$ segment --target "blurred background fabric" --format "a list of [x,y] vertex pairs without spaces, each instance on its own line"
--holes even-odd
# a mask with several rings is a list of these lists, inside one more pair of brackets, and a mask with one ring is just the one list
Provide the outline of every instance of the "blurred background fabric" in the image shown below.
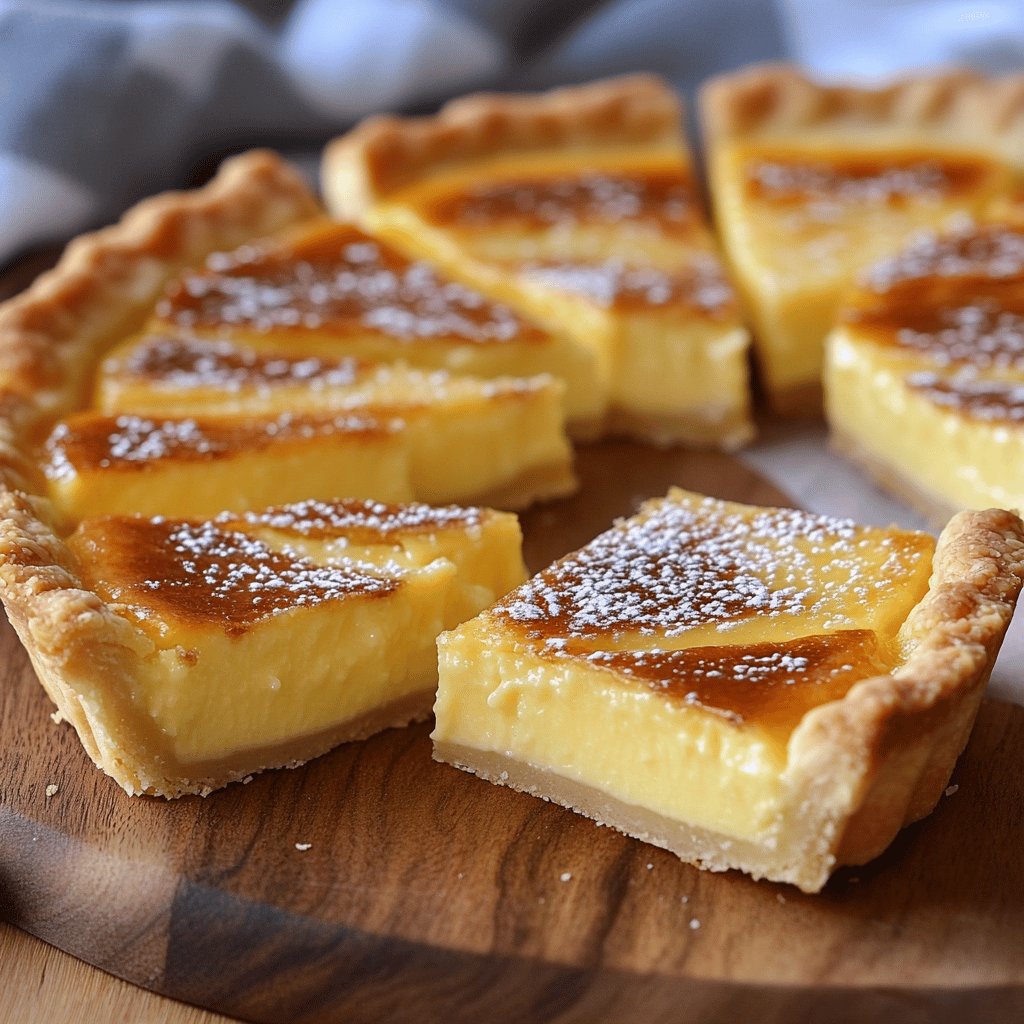
[[478,88],[538,88],[636,70],[658,71],[689,96],[706,76],[756,61],[793,58],[822,76],[885,76],[910,67],[956,63],[996,72],[1024,70],[1024,0],[300,0],[296,2],[208,0],[84,0],[77,2],[0,0],[0,264],[42,241],[58,240],[108,220],[145,194],[191,181],[198,167],[244,146],[315,147],[369,112],[430,110],[448,96]]

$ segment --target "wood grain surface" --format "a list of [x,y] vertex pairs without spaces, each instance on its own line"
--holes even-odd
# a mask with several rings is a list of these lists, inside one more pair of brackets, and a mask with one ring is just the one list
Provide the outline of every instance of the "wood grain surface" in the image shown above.
[[[114,974],[185,1001],[254,1021],[531,1022],[901,1021],[1016,1020],[1024,1011],[1024,708],[987,702],[954,779],[957,786],[929,819],[905,831],[877,863],[840,873],[819,897],[729,873],[714,876],[564,810],[432,762],[426,724],[346,746],[298,770],[272,772],[201,799],[129,799],[88,761],[71,729],[50,722],[51,709],[9,627],[0,633],[0,917]],[[584,542],[641,501],[675,483],[740,501],[781,502],[786,497],[742,463],[724,455],[653,451],[624,443],[603,443],[580,451],[581,493],[524,515],[529,563],[534,568]]]
[[13,927],[0,923],[0,1022],[85,1021],[94,1024],[233,1024],[233,1019],[165,998],[111,976]]

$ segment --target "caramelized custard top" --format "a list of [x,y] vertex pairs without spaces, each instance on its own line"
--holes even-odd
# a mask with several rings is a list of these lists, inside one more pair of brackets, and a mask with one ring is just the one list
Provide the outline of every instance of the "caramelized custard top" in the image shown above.
[[399,428],[395,421],[359,412],[318,415],[296,415],[288,413],[266,418],[235,416],[200,418],[152,418],[129,414],[115,416],[86,412],[73,416],[57,425],[45,444],[49,459],[45,470],[50,479],[63,479],[81,472],[100,470],[141,471],[163,461],[212,461],[266,448],[275,443],[306,440],[340,434],[367,437],[384,436]]
[[106,601],[123,605],[131,616],[149,628],[165,634],[168,619],[198,626],[219,626],[227,635],[238,636],[260,621],[293,608],[313,606],[354,597],[382,597],[401,586],[399,579],[371,576],[354,564],[322,566],[296,555],[272,549],[260,540],[210,522],[138,517],[105,517],[84,522],[71,540],[87,583]]
[[935,404],[973,419],[994,423],[1017,424],[1024,423],[1024,384],[980,380],[967,376],[959,376],[949,379],[942,378],[931,372],[920,372],[907,377],[907,384],[912,390],[921,394]]
[[811,708],[843,697],[856,681],[891,671],[893,662],[882,653],[876,634],[869,630],[851,630],[800,637],[781,643],[764,642],[741,646],[698,647],[681,650],[594,652],[575,655],[594,665],[616,671],[669,699],[718,714],[737,725],[755,721],[760,726],[791,731]]
[[606,223],[647,221],[657,223],[665,232],[685,232],[693,225],[698,207],[692,177],[681,167],[677,169],[651,170],[592,170],[558,176],[537,175],[478,182],[457,192],[452,192],[432,198],[425,210],[426,217],[435,223],[456,225],[469,228],[484,228],[511,222],[545,228],[569,222]]
[[904,593],[906,574],[930,567],[934,541],[925,534],[862,528],[851,522],[789,509],[735,509],[712,498],[696,504],[662,500],[640,515],[604,533],[581,550],[555,563],[497,604],[493,612],[528,637],[552,639],[556,644],[568,639],[591,639],[636,634],[667,639],[709,624],[722,630],[746,620],[788,617],[792,623],[826,615],[831,629],[861,625],[867,614],[859,612]]
[[216,329],[228,335],[234,329],[287,334],[310,332],[347,334],[374,331],[404,342],[431,339],[484,344],[545,339],[545,334],[504,306],[491,301],[469,287],[443,278],[425,262],[410,262],[392,249],[347,225],[330,225],[291,245],[244,245],[233,252],[210,255],[203,270],[187,272],[167,290],[156,311],[158,318],[180,329]]
[[942,236],[923,234],[899,254],[874,266],[866,275],[852,305],[843,313],[842,321],[877,342],[921,353],[938,365],[965,364],[987,369],[1024,369],[1024,232],[996,226],[967,228]]
[[260,389],[277,386],[334,387],[346,386],[355,382],[368,365],[354,358],[327,359],[318,357],[258,353],[236,347],[230,341],[195,338],[177,335],[156,335],[146,338],[122,357],[108,362],[104,369],[109,376],[157,383],[179,390],[206,388],[233,391],[249,388]]
[[750,198],[773,205],[790,206],[818,203],[847,205],[900,206],[916,200],[940,200],[968,194],[981,188],[993,173],[993,164],[979,157],[930,153],[849,153],[832,156],[815,153],[780,151],[755,153],[747,161],[745,169],[745,189]]
[[523,277],[551,287],[581,295],[606,308],[630,310],[648,307],[684,306],[695,312],[714,318],[736,315],[738,307],[736,295],[719,260],[709,253],[696,258],[689,266],[672,274],[653,267],[631,267],[618,260],[595,263],[535,262],[526,264],[519,269]]
[[453,506],[439,507],[416,503],[398,505],[360,499],[342,499],[334,501],[309,500],[277,507],[258,512],[246,512],[240,516],[228,512],[219,520],[228,524],[242,522],[250,526],[260,526],[313,539],[324,539],[344,536],[356,543],[367,543],[415,533],[430,533],[445,529],[466,530],[479,527],[487,512],[478,508]]

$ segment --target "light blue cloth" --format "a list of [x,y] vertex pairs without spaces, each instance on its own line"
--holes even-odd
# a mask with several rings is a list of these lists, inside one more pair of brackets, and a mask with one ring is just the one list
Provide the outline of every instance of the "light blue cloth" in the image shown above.
[[0,262],[43,240],[63,239],[82,228],[109,220],[142,195],[187,181],[199,163],[252,144],[313,147],[373,110],[425,110],[448,96],[477,87],[535,88],[634,70],[658,71],[688,93],[708,74],[758,60],[794,56],[819,72],[884,74],[909,65],[958,60],[1004,70],[1024,67],[1024,0],[777,0],[300,0],[276,29],[227,0],[179,0],[175,2],[0,2]]

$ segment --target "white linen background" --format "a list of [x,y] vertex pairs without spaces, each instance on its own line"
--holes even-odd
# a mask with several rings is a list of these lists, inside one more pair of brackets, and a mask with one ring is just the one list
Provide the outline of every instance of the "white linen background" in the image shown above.
[[[758,60],[795,59],[821,76],[871,78],[929,65],[964,64],[992,72],[1024,71],[1024,0],[489,0],[305,0],[277,6],[284,16],[264,20],[228,0],[90,0],[0,0],[0,265],[31,247],[110,220],[143,195],[190,180],[197,166],[235,148],[259,144],[312,149],[368,112],[429,109],[448,96],[476,88],[537,88],[635,70],[663,73],[689,98],[706,76]],[[883,524],[922,525],[902,504],[867,486],[857,470],[828,452],[823,426],[799,424],[774,428],[741,456],[807,508]],[[994,674],[991,693],[1024,703],[1024,622],[1018,620]]]

